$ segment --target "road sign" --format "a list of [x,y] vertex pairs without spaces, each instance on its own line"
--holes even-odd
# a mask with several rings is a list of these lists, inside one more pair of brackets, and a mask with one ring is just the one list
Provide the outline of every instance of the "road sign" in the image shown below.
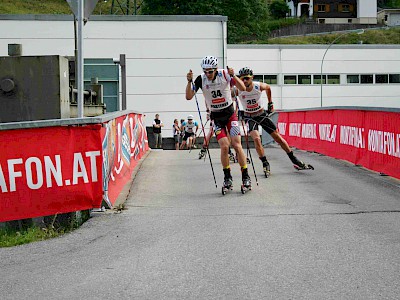
[[[93,11],[98,1],[99,0],[82,0],[80,1],[84,1],[84,7],[83,18],[87,20]],[[80,0],[66,0],[75,16],[79,15],[78,14],[78,1]]]

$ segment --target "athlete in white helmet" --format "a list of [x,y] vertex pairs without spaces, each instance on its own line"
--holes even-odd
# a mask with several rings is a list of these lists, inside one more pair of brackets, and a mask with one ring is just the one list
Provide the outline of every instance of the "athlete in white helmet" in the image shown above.
[[[270,172],[270,167],[265,155],[264,149],[261,143],[260,135],[258,129],[259,124],[281,147],[287,154],[294,165],[298,167],[298,169],[307,169],[310,165],[305,164],[294,156],[293,152],[284,138],[281,136],[272,120],[267,116],[274,111],[270,86],[268,84],[256,81],[253,81],[253,72],[249,67],[245,67],[239,70],[239,75],[247,88],[243,91],[238,91],[236,92],[243,108],[244,119],[248,126],[249,133],[255,144],[256,150],[263,165],[265,175],[268,177]],[[261,98],[262,92],[266,92],[268,101],[267,110],[264,109],[264,104]]]
[[[214,131],[221,149],[221,161],[224,173],[224,188],[229,189],[232,187],[232,178],[230,170],[229,157],[229,147],[231,143],[237,154],[239,163],[242,171],[242,178],[243,186],[247,188],[251,188],[251,183],[247,168],[246,158],[241,145],[240,127],[238,121],[237,115],[234,110],[230,88],[231,84],[234,85],[241,91],[245,90],[245,85],[234,73],[233,68],[222,69],[218,69],[218,61],[216,57],[212,56],[207,56],[203,58],[201,65],[204,73],[198,76],[193,83],[193,74],[191,69],[187,74],[186,99],[191,100],[200,87],[201,88],[206,102],[206,106],[210,111],[210,117],[214,124]],[[231,138],[231,142],[228,137],[228,134]]]
[[183,139],[182,143],[180,147],[181,151],[185,147],[187,148],[185,149],[190,149],[193,145],[195,135],[197,134],[198,128],[198,124],[197,122],[193,120],[193,115],[189,115],[187,118],[187,121],[184,121],[181,126],[181,131],[185,132],[184,133]]

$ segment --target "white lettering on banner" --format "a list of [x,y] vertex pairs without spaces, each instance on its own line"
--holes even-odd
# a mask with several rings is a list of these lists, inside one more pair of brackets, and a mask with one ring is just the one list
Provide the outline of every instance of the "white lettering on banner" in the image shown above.
[[18,177],[22,177],[22,172],[18,171],[15,171],[14,166],[17,164],[22,164],[23,162],[24,161],[20,158],[21,159],[12,159],[8,160],[9,181],[10,187],[10,192],[16,191],[16,183],[15,179]]
[[3,173],[1,165],[0,166],[0,183],[1,191],[4,193],[8,191],[7,188],[6,182],[5,180],[4,173]]
[[364,128],[361,128],[349,126],[340,126],[340,143],[343,144],[353,146],[357,148],[365,148],[365,141],[363,136]]
[[301,135],[301,123],[290,123],[289,126],[289,136],[295,136],[300,137]]
[[[31,157],[26,160],[25,164],[25,168],[27,183],[29,188],[34,190],[39,188],[42,187],[43,183],[43,175],[42,164],[39,158],[35,157]],[[37,181],[36,183],[33,182],[32,165],[35,164],[36,173]]]
[[336,138],[337,125],[333,125],[333,128],[331,124],[319,124],[319,134],[320,140],[331,142],[335,144]]
[[302,124],[302,137],[304,138],[313,139],[317,139],[316,128],[316,124]]
[[279,131],[282,135],[286,135],[286,123],[278,123],[278,129]]
[[92,182],[96,182],[98,181],[97,174],[96,157],[99,156],[100,156],[100,151],[90,151],[85,153],[86,157],[90,157],[91,172],[92,178]]
[[369,130],[368,135],[368,150],[373,152],[377,152],[383,154],[387,154],[396,157],[400,157],[400,134],[396,134],[392,132],[387,132],[376,130]]
[[[0,163],[0,189],[2,193],[15,192],[18,187],[17,183],[22,184],[21,180],[15,180],[18,178],[22,178],[28,188],[34,190],[41,189],[44,185],[44,181],[46,181],[46,187],[49,188],[53,187],[53,178],[57,186],[71,185],[71,179],[67,179],[63,183],[63,175],[61,165],[61,156],[56,154],[53,158],[45,155],[42,161],[39,157],[28,157],[25,161],[21,158],[7,160],[7,170]],[[97,182],[98,180],[96,157],[101,155],[101,151],[89,151],[84,153],[84,155],[90,159],[90,165],[86,166],[83,158],[83,153],[74,153],[74,156],[71,176],[73,185],[79,184],[79,178],[82,178],[84,183],[89,183],[89,178],[87,169],[90,169],[91,182]],[[8,178],[3,174],[8,174]]]
[[53,162],[49,156],[45,156],[44,159],[45,170],[46,176],[46,180],[47,186],[48,188],[52,187],[52,183],[51,174],[55,180],[57,184],[57,186],[62,186],[63,184],[62,180],[61,165],[61,156],[59,155],[55,155],[56,166],[54,166]]

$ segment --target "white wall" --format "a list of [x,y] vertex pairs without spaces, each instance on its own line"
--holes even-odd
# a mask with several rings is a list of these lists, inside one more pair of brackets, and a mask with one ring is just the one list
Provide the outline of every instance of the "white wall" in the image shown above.
[[359,0],[357,4],[357,18],[377,18],[377,0]]
[[[333,45],[326,53],[323,64],[323,74],[339,74],[344,79],[340,85],[323,85],[322,96],[322,106],[347,106],[388,107],[400,108],[400,84],[347,84],[345,80],[347,74],[359,74],[400,73],[400,45]],[[283,85],[283,75],[313,74],[317,75],[321,74],[322,59],[327,47],[326,45],[228,45],[228,64],[238,70],[245,66],[252,68],[255,74],[269,74],[278,75],[278,85],[271,85],[273,99],[276,108],[288,109],[320,107],[321,103],[321,85]],[[267,96],[263,95],[265,101]]]
[[[189,101],[185,100],[186,74],[190,68],[197,75],[202,71],[200,64],[202,58],[207,55],[213,55],[219,58],[221,67],[226,59],[226,17],[220,16],[92,16],[90,20],[84,27],[84,58],[119,58],[119,54],[126,54],[127,72],[127,108],[146,113],[146,125],[150,126],[155,113],[159,113],[166,127],[164,131],[166,136],[171,135],[172,122],[174,118],[186,118],[189,113],[197,116],[197,107],[195,101]],[[46,55],[53,54],[73,56],[74,52],[74,30],[72,16],[37,15],[29,16],[24,15],[18,16],[0,15],[0,27],[8,30],[0,30],[0,56],[7,56],[8,49],[7,44],[16,43],[22,44],[23,50],[23,55]],[[198,96],[201,110],[205,110],[203,96]]]

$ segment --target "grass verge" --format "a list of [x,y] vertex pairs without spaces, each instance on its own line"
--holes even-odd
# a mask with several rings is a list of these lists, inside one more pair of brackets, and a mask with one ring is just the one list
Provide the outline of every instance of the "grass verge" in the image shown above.
[[33,227],[26,228],[19,230],[12,228],[6,228],[0,229],[0,247],[11,247],[37,241],[40,241],[52,238],[57,237],[66,233],[67,232],[65,229],[43,228],[36,227],[32,226]]

